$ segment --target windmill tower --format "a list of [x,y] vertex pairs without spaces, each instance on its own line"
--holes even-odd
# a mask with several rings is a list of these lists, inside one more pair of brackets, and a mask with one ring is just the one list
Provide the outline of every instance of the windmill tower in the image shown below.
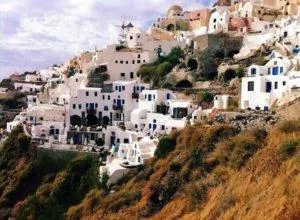
[[121,18],[121,25],[115,25],[115,26],[120,28],[120,32],[118,40],[121,45],[124,45],[126,42],[126,37],[129,30],[129,29],[133,27],[132,23],[130,22],[126,24],[126,18],[127,17],[123,16]]

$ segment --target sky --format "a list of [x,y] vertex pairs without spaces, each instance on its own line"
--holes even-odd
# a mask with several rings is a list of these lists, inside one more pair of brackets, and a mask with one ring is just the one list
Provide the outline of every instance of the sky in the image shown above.
[[171,5],[176,4],[181,5],[186,10],[198,9],[213,4],[213,1],[207,0],[53,0],[49,1],[39,0],[0,0],[0,79],[6,78],[11,74],[16,72],[21,73],[48,67],[54,64],[60,64],[69,58],[87,50],[94,51],[96,45],[99,49],[112,42],[116,42],[120,29],[118,25],[122,24],[122,20],[130,21],[136,26],[147,29],[157,17],[163,15]]

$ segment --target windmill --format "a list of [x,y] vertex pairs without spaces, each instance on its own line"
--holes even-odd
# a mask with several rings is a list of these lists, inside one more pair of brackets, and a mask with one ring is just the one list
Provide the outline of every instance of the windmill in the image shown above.
[[126,40],[125,42],[126,38],[126,35],[129,28],[133,27],[133,25],[129,22],[126,26],[126,18],[125,16],[121,16],[121,25],[114,25],[117,27],[121,29],[121,34],[120,32],[119,38],[118,40],[121,45],[125,44]]

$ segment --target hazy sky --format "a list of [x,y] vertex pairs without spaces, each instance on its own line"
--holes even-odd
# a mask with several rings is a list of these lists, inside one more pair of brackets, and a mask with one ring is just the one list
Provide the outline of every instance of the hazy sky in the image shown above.
[[135,25],[144,28],[148,27],[154,20],[158,16],[164,14],[168,7],[174,4],[180,4],[185,10],[201,8],[213,3],[213,1],[205,0],[96,0],[53,0],[49,1],[43,0],[0,0],[0,78],[3,78],[14,72],[23,72],[26,70],[33,70],[50,66],[57,63],[63,63],[63,61],[85,50],[94,50],[96,44],[98,49],[117,39],[119,28],[115,26],[121,24],[121,17],[125,17],[127,21],[131,21]]

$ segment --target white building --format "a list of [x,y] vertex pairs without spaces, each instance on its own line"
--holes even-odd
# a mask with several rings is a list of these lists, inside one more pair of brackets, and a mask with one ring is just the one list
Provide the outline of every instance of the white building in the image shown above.
[[230,15],[228,11],[216,11],[211,14],[211,16],[209,22],[208,32],[211,33],[217,33],[224,32],[224,33],[228,32],[229,25],[230,19]]
[[245,109],[249,108],[253,109],[257,108],[261,109],[266,110],[270,109],[275,103],[283,97],[287,95],[295,88],[300,87],[299,75],[294,73],[298,73],[297,69],[297,65],[293,67],[290,59],[280,56],[276,56],[269,61],[264,67],[257,66],[251,65],[248,72],[248,77],[244,77],[242,80],[241,105],[241,109]]

